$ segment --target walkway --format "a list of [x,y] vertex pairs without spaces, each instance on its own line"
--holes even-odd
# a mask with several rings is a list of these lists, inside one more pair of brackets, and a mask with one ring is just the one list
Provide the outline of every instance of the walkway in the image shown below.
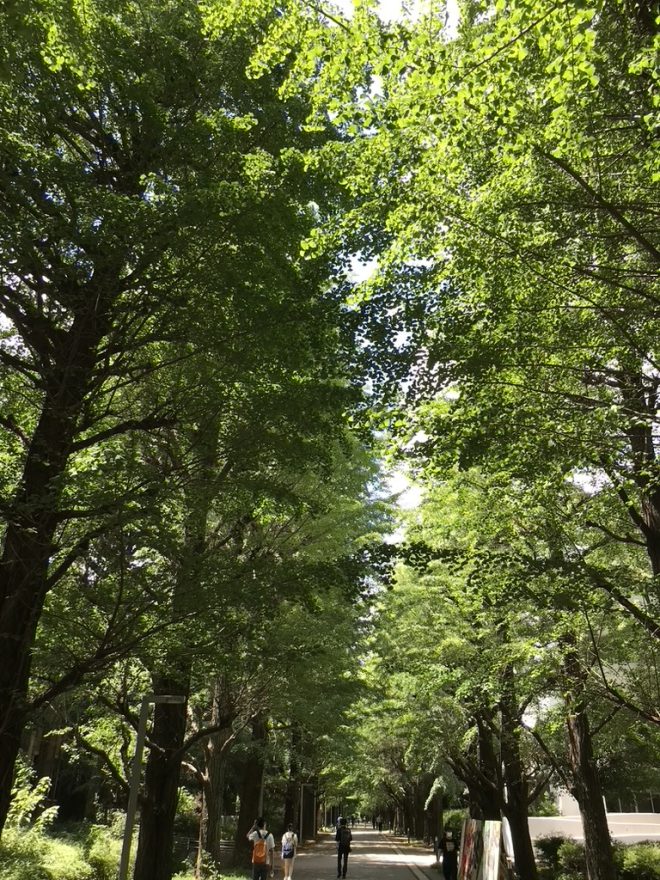
[[[441,876],[434,867],[435,861],[432,849],[408,843],[403,839],[394,837],[387,832],[380,834],[364,827],[352,828],[353,838],[352,849],[349,856],[347,880],[438,880]],[[335,880],[337,865],[336,846],[332,835],[320,835],[317,844],[306,844],[296,856],[293,880]],[[275,875],[281,880],[281,869]]]

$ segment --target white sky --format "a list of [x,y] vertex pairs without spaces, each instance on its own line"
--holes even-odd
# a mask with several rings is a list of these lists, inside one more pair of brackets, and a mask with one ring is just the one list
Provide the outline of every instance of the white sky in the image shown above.
[[398,508],[406,510],[415,509],[421,502],[423,495],[422,489],[417,485],[411,483],[405,471],[400,469],[394,471],[388,479],[387,483],[389,491],[395,494],[400,494],[398,501]]

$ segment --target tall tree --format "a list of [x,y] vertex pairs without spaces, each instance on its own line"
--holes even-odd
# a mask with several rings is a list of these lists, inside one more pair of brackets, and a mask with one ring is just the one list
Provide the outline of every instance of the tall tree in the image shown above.
[[[306,102],[294,95],[285,106],[277,96],[278,75],[250,80],[244,70],[256,42],[244,28],[229,26],[211,38],[195,3],[71,4],[45,1],[27,11],[14,7],[3,12],[2,155],[2,309],[5,320],[0,351],[2,395],[8,406],[0,428],[9,439],[2,469],[4,531],[0,575],[0,826],[7,810],[14,761],[26,712],[32,645],[47,594],[58,586],[93,538],[128,515],[137,491],[156,493],[163,485],[156,471],[137,473],[119,487],[112,477],[113,440],[173,425],[176,397],[167,381],[145,396],[144,385],[164,364],[222,346],[226,366],[258,373],[277,350],[284,371],[281,325],[290,327],[289,369],[297,370],[296,356],[326,338],[339,299],[319,296],[321,274],[310,268],[304,281],[299,260],[300,243],[316,221],[323,197],[307,184],[297,143],[316,144],[320,135],[302,131]],[[79,492],[91,471],[105,481],[91,509],[81,509]],[[329,368],[326,397],[342,395],[329,348],[316,362]],[[315,396],[299,375],[298,413]],[[255,384],[263,401],[278,385],[274,374],[272,386]],[[239,417],[235,425],[247,436],[254,423]],[[213,331],[198,335],[202,313]]]

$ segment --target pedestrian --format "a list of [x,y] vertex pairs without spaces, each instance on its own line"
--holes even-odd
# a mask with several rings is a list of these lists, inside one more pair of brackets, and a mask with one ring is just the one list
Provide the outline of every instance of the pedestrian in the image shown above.
[[439,849],[442,854],[442,869],[445,880],[457,880],[458,858],[458,846],[451,829],[447,828],[444,833],[439,843]]
[[266,880],[270,870],[270,876],[273,877],[273,853],[275,845],[273,835],[266,830],[265,825],[265,821],[263,817],[258,817],[254,822],[252,827],[246,836],[253,843],[252,856],[252,876],[253,880]]
[[298,840],[297,836],[293,830],[293,827],[290,823],[287,830],[282,837],[281,846],[281,855],[283,866],[283,880],[291,880],[293,870],[293,866],[298,844]]
[[345,878],[347,873],[348,855],[351,849],[352,834],[351,830],[347,826],[347,820],[341,817],[339,826],[336,833],[337,851],[337,877]]

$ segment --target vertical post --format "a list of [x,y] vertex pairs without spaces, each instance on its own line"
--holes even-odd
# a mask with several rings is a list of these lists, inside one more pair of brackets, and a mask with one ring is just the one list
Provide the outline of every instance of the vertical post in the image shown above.
[[196,880],[202,877],[202,856],[204,820],[205,804],[204,786],[202,783],[201,791],[200,818],[198,840],[198,846],[195,870],[195,876]]
[[128,874],[133,829],[135,822],[141,773],[142,756],[146,737],[146,727],[149,708],[150,703],[181,704],[186,702],[185,695],[149,694],[142,698],[138,726],[135,751],[131,773],[129,796],[120,863],[118,880],[127,880]]
[[146,734],[146,725],[149,705],[151,701],[151,696],[146,696],[142,699],[139,719],[135,751],[132,768],[126,819],[123,840],[118,880],[127,880],[132,840],[132,834],[135,820],[141,772],[142,756]]
[[300,794],[299,817],[299,825],[300,827],[299,842],[302,846],[303,840],[303,803],[304,783],[301,782],[300,787]]

